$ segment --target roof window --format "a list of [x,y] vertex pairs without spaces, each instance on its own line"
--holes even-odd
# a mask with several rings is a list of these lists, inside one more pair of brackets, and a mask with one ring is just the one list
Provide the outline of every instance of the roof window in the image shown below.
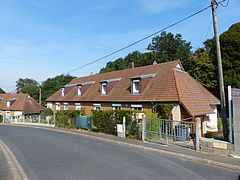
[[106,95],[107,93],[107,82],[102,82],[101,85],[101,95]]

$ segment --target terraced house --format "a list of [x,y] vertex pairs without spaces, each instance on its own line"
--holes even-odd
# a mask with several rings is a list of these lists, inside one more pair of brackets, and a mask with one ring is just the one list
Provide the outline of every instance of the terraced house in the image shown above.
[[12,116],[32,115],[40,114],[40,112],[44,110],[44,107],[43,107],[37,103],[34,99],[27,94],[25,94],[19,93],[21,94],[5,93],[7,94],[0,94],[0,115],[3,115],[7,117],[5,118],[8,118]]
[[151,65],[129,69],[111,72],[86,76],[73,79],[69,84],[65,85],[58,91],[47,99],[47,107],[52,109],[55,113],[58,110],[73,110],[84,109],[86,115],[91,115],[91,109],[98,109],[106,110],[111,109],[127,109],[142,110],[149,114],[154,112],[154,105],[170,103],[174,105],[172,112],[172,119],[177,120],[182,120],[189,117],[201,117],[202,119],[203,131],[210,130],[216,130],[217,126],[217,105],[219,105],[219,100],[215,97],[206,89],[195,80],[186,72],[184,70],[179,60],[159,64],[155,63]]

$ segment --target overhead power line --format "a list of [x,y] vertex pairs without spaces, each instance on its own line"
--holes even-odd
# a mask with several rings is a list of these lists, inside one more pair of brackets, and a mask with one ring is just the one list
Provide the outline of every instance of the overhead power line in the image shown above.
[[[145,37],[134,42],[117,50],[114,51],[106,55],[92,61],[88,63],[77,68],[71,70],[66,73],[66,74],[70,74],[70,73],[78,70],[95,63],[99,61],[115,54],[139,43],[149,38],[166,30],[186,20],[196,15],[197,15],[211,7],[211,5],[208,6],[186,17],[174,23],[173,23],[166,27]],[[223,0],[218,2],[217,1],[217,5],[218,3],[222,4],[221,3],[227,0]]]

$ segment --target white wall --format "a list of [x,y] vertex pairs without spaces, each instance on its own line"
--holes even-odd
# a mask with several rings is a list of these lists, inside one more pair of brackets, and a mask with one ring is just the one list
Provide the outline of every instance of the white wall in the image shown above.
[[53,104],[51,102],[47,102],[47,108],[53,109],[52,108]]
[[213,109],[214,113],[210,114],[207,115],[206,122],[206,130],[209,131],[216,131],[218,130],[217,125],[217,106],[215,105],[211,105],[213,106],[209,106]]
[[172,114],[173,120],[179,120],[180,121],[181,120],[181,116],[180,105],[178,104],[174,104],[174,106],[172,110]]
[[22,116],[22,111],[14,111],[14,116]]

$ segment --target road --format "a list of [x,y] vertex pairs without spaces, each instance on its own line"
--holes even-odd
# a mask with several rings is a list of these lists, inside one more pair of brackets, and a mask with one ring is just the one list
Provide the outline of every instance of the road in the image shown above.
[[145,180],[160,179],[167,180],[182,179],[186,180],[191,179],[197,180],[210,179],[225,180],[238,179],[240,172],[230,170],[184,160],[185,159],[177,159],[146,151],[107,142],[100,141],[96,139],[44,129],[16,126],[0,125],[0,138],[9,148],[13,153],[27,175],[32,180],[73,180],[77,179],[86,180],[92,180],[96,179],[101,180],[128,180],[126,179],[136,180],[140,179]]

